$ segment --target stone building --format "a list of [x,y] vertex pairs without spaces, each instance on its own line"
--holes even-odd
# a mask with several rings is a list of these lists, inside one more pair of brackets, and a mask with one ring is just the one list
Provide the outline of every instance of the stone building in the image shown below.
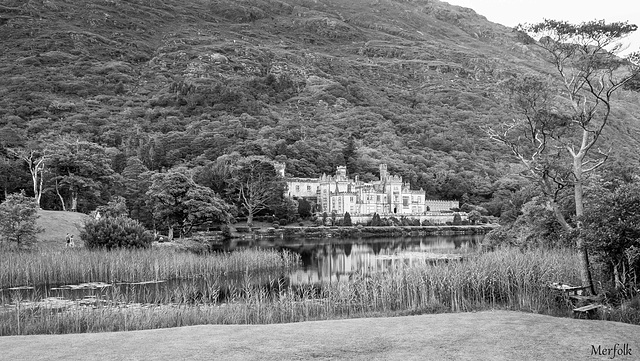
[[392,175],[388,173],[386,164],[380,164],[380,180],[369,183],[360,181],[357,176],[353,179],[347,177],[345,166],[338,166],[335,176],[323,174],[320,178],[287,178],[288,196],[295,199],[304,198],[314,205],[317,212],[335,213],[342,216],[347,211],[352,215],[369,215],[376,213],[383,215],[423,215],[429,212],[443,212],[459,207],[459,203],[454,201],[426,200],[424,190],[412,190],[408,182],[404,183],[401,176]]

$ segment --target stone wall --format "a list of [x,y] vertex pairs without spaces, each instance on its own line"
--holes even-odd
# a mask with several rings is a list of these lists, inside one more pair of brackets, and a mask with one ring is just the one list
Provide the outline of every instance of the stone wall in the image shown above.
[[[407,215],[380,215],[381,218],[387,218],[394,217],[398,219],[405,217],[411,219],[418,219],[421,223],[425,220],[427,220],[434,224],[445,224],[448,222],[453,222],[454,216],[455,214],[459,214],[461,217],[461,221],[467,220],[468,214],[465,212],[445,213],[439,212],[426,212],[425,214]],[[372,214],[368,215],[351,215],[352,224],[366,224],[371,221],[373,215]],[[342,217],[338,217],[335,219],[342,219]]]

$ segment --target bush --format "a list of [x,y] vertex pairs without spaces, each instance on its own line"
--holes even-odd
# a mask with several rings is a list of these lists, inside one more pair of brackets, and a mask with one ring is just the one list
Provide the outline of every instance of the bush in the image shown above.
[[421,225],[424,226],[434,226],[434,222],[433,224],[430,220],[426,219],[424,220],[423,220]]
[[225,239],[231,238],[231,228],[227,225],[226,224],[221,227],[222,235]]
[[80,235],[84,241],[86,248],[104,248],[108,249],[121,248],[145,248],[150,246],[153,240],[153,235],[148,231],[137,221],[126,217],[121,216],[117,217],[103,217],[97,220],[91,219],[86,221]]
[[350,212],[345,212],[343,220],[343,225],[346,226],[352,226],[352,222],[351,217],[349,213]]

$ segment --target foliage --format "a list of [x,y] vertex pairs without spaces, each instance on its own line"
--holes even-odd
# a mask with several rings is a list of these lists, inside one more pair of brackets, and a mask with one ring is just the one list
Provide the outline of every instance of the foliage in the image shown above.
[[371,226],[381,226],[382,224],[382,222],[379,214],[378,213],[374,213],[372,217],[371,224]]
[[0,205],[0,236],[2,236],[2,241],[6,242],[10,244],[15,244],[19,247],[27,247],[33,245],[36,241],[36,234],[44,231],[36,225],[38,214],[38,208],[34,199],[25,196],[24,193],[15,193],[9,195]]
[[127,208],[125,198],[117,196],[112,199],[107,205],[100,206],[96,209],[95,213],[101,217],[124,217],[129,215],[129,212]]
[[298,204],[298,214],[303,218],[307,218],[311,216],[312,215],[311,210],[311,205],[306,199],[302,198],[301,198],[297,200]]
[[[532,38],[489,22],[479,14],[443,2],[397,1],[375,3],[366,0],[315,2],[293,0],[244,2],[221,0],[216,2],[163,0],[161,7],[150,7],[142,1],[112,2],[89,0],[82,2],[5,0],[9,12],[3,12],[0,69],[5,76],[0,84],[0,185],[8,193],[24,189],[45,209],[77,208],[88,213],[117,195],[125,197],[132,217],[152,228],[154,220],[145,203],[152,174],[184,167],[194,170],[195,183],[212,189],[219,197],[243,210],[236,190],[227,191],[237,157],[256,157],[284,163],[290,176],[313,177],[334,172],[336,165],[346,165],[350,174],[359,174],[362,180],[376,179],[376,165],[384,161],[416,189],[423,188],[430,199],[459,199],[466,193],[471,204],[486,206],[489,213],[497,217],[509,206],[508,195],[516,191],[501,187],[521,171],[500,147],[488,141],[480,128],[514,116],[497,84],[503,83],[511,74],[548,74],[554,69],[539,62],[544,56]],[[602,132],[608,143],[618,144],[616,156],[637,167],[639,141],[634,136],[640,127],[632,118],[640,109],[637,93],[625,90],[611,107],[616,129]],[[79,153],[65,143],[90,142]],[[272,211],[269,205],[258,216]]]
[[[58,196],[62,210],[78,211],[78,202],[84,200],[95,204],[106,195],[114,180],[113,176],[114,172],[111,167],[111,162],[104,148],[93,142],[62,140],[49,145],[48,149],[49,157],[47,168],[49,175],[47,191],[54,192]],[[89,209],[88,205],[85,205],[84,210]]]
[[[115,255],[91,252],[81,255],[91,259],[90,264],[101,264],[97,257],[108,258],[108,264],[138,265],[143,272],[136,272],[126,267],[123,279],[137,279],[136,274],[154,275],[153,268],[157,266],[160,277],[169,278],[167,270],[180,269],[183,274],[201,276],[203,268],[210,276],[231,271],[217,265],[221,263],[248,274],[241,278],[241,284],[232,290],[233,299],[224,308],[214,304],[222,294],[220,285],[210,281],[204,289],[198,289],[193,282],[168,293],[179,297],[168,299],[181,307],[164,306],[165,300],[150,300],[150,303],[164,303],[159,307],[137,308],[113,306],[108,305],[97,310],[79,308],[61,312],[52,312],[44,307],[22,315],[22,334],[51,332],[51,325],[56,325],[56,332],[92,332],[181,326],[195,324],[246,324],[293,322],[367,316],[372,314],[399,315],[410,313],[457,312],[504,309],[559,315],[566,315],[566,304],[555,301],[548,284],[559,280],[574,282],[579,279],[578,254],[564,249],[550,251],[506,249],[495,252],[487,252],[462,262],[441,262],[434,264],[399,265],[387,272],[378,272],[369,274],[355,273],[348,280],[323,284],[320,288],[316,283],[294,287],[272,282],[265,286],[248,281],[260,273],[260,264],[243,262],[245,255],[234,253],[213,257],[209,255],[196,257],[182,253],[165,254],[143,250],[130,255],[118,251]],[[275,271],[294,269],[277,267],[289,263],[290,256],[262,251],[244,251],[266,261],[263,265],[276,265]],[[0,335],[17,334],[16,313],[10,312],[1,315]],[[111,268],[103,266],[95,269],[107,271]],[[129,295],[116,295],[120,301]],[[198,282],[198,277],[188,277]],[[53,275],[63,272],[49,272]]]
[[580,218],[584,216],[584,188],[587,176],[604,164],[610,153],[596,147],[612,117],[612,105],[618,100],[614,95],[640,71],[640,67],[635,58],[623,60],[616,56],[621,48],[615,44],[618,40],[636,30],[637,26],[624,23],[606,23],[602,21],[593,21],[575,25],[563,21],[547,20],[537,24],[518,26],[519,30],[541,37],[537,45],[544,52],[547,62],[555,67],[554,76],[547,78],[527,74],[514,77],[505,83],[505,90],[511,105],[518,117],[495,128],[489,127],[486,132],[494,140],[507,146],[525,168],[527,176],[535,183],[544,195],[558,222],[566,232],[577,232],[577,247],[582,253],[582,283],[595,292],[589,267],[588,254],[581,232],[582,223],[570,224],[559,205],[564,188],[574,190],[575,217]]
[[148,201],[153,210],[154,218],[160,223],[162,228],[167,227],[171,230],[176,226],[180,231],[180,236],[190,232],[192,228],[213,222],[227,223],[232,219],[234,210],[232,206],[223,201],[220,197],[209,188],[197,185],[188,174],[176,171],[154,174],[151,178],[151,185],[147,193]]
[[150,247],[153,240],[153,235],[143,227],[140,223],[125,216],[117,216],[115,217],[103,217],[99,219],[90,219],[85,222],[84,227],[80,233],[80,237],[84,242],[86,248],[104,248],[108,250],[119,248],[143,248]]
[[585,238],[587,246],[597,256],[597,260],[610,278],[614,287],[630,290],[638,286],[638,276],[640,276],[640,181],[630,184],[622,185],[611,192],[606,192],[598,197],[594,204],[590,206],[583,219],[585,226]]
[[352,225],[351,214],[350,216],[349,212],[345,212],[343,219],[343,225],[346,226],[352,226],[353,224]]
[[33,252],[16,252],[0,250],[3,261],[0,265],[0,289],[30,284],[76,284],[100,280],[107,283],[126,282],[140,282],[152,280],[186,279],[195,279],[205,274],[215,277],[225,274],[237,274],[249,272],[250,278],[264,273],[272,272],[278,275],[283,271],[295,269],[299,265],[300,259],[299,255],[286,251],[246,249],[233,252],[199,254],[172,248],[147,248],[95,249],[78,248],[71,252],[61,252],[51,249],[44,249]]
[[259,212],[265,210],[270,210],[279,217],[291,218],[295,219],[297,214],[297,206],[290,200],[284,198],[286,183],[284,179],[278,176],[272,163],[263,158],[257,157],[238,158],[229,183],[230,189],[232,189],[238,206],[242,208],[247,217],[247,223],[251,224],[255,215]]

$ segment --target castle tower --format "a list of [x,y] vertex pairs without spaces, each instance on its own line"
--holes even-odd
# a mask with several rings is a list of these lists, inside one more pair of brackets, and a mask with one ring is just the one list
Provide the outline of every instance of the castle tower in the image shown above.
[[387,177],[388,173],[387,172],[387,164],[380,164],[379,168],[380,174],[380,179],[381,181],[385,181]]
[[274,163],[274,167],[276,171],[277,174],[284,178],[285,176],[285,169],[286,165],[285,163],[275,162]]
[[346,179],[347,175],[346,174],[347,169],[346,166],[338,166],[337,168],[336,175],[338,179]]

